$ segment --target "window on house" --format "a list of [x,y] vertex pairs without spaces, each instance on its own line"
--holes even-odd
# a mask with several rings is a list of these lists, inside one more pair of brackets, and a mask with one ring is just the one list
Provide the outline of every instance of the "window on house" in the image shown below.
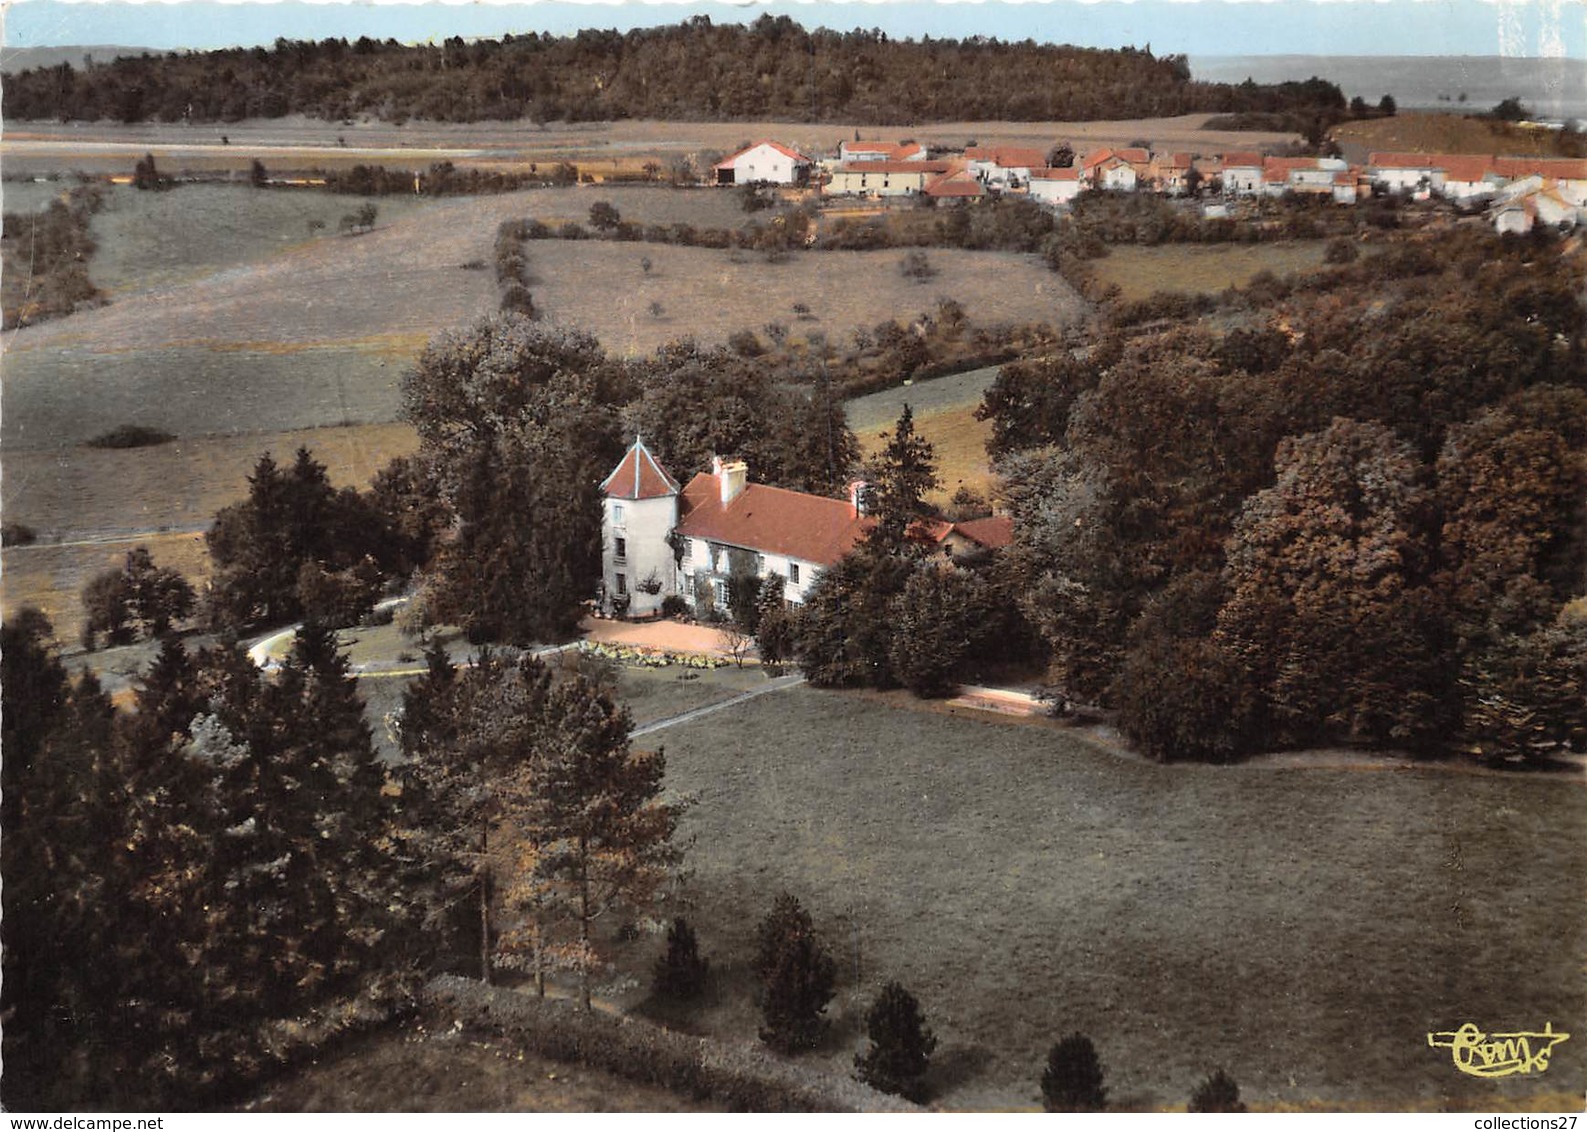
[[612,520],[614,524],[619,525],[623,524],[624,520],[624,507],[620,504],[613,504],[612,511]]
[[715,580],[714,587],[715,603],[719,609],[726,610],[729,605],[729,596],[727,584],[720,580]]
[[681,562],[690,562],[692,553],[692,540],[686,538],[682,540]]
[[614,553],[616,558],[621,559],[626,558],[626,539],[622,537],[617,537],[614,541]]
[[628,594],[626,574],[618,573],[615,576],[615,584],[616,592],[619,596]]
[[797,585],[800,581],[800,567],[795,563],[790,562],[788,579],[790,583]]

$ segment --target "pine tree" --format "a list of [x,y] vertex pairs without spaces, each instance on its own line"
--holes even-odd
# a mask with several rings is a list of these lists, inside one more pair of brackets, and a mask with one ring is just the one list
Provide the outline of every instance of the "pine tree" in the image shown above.
[[523,937],[532,956],[552,942],[555,961],[578,972],[581,1006],[591,1009],[591,976],[604,965],[594,929],[598,921],[616,909],[640,907],[657,893],[682,853],[671,841],[679,815],[678,807],[660,801],[665,764],[663,752],[633,751],[627,738],[633,724],[627,709],[616,705],[609,690],[579,672],[553,687],[545,705],[545,728],[532,759],[518,768],[512,817],[516,835],[514,847],[517,864],[510,893],[512,904],[530,913],[526,937],[517,931],[503,936],[502,947],[509,954],[524,951]]
[[909,524],[926,514],[925,497],[941,485],[936,472],[934,449],[930,443],[916,434],[911,407],[906,403],[892,433],[883,435],[885,446],[867,467],[869,497],[877,525],[870,539],[892,554],[904,553]]
[[1051,1048],[1041,1082],[1044,1107],[1048,1112],[1094,1112],[1104,1110],[1106,1102],[1106,1090],[1103,1085],[1103,1071],[1094,1046],[1090,1039],[1077,1032],[1065,1038]]
[[872,1044],[870,1050],[854,1058],[860,1079],[881,1091],[896,1094],[918,1102],[925,1098],[924,1078],[938,1040],[926,1025],[917,1000],[899,982],[886,983],[867,1014],[867,1034]]
[[772,910],[759,925],[756,971],[761,983],[761,1002],[764,1024],[760,1032],[761,1040],[779,1052],[792,1053],[814,1048],[826,1033],[828,1022],[824,1013],[835,992],[836,964],[815,931],[809,916],[794,896],[783,892],[777,899]]
[[653,989],[657,995],[678,999],[695,999],[703,992],[709,970],[709,962],[699,954],[696,933],[684,918],[678,916],[668,929],[665,953],[657,959],[653,969]]

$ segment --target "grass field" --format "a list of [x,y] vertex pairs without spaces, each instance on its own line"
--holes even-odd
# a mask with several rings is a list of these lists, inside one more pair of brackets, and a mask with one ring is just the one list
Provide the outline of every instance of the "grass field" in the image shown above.
[[1587,796],[1579,781],[1424,770],[1163,767],[1108,753],[1060,730],[905,710],[865,698],[796,688],[665,731],[669,789],[699,798],[688,817],[698,931],[724,989],[694,1022],[711,1035],[753,1041],[757,1017],[747,997],[754,925],[781,889],[800,896],[841,962],[832,1040],[822,1055],[841,1073],[858,1045],[863,1008],[882,981],[897,977],[918,996],[939,1037],[938,1100],[952,1108],[1035,1107],[1041,1058],[1052,1041],[1077,1028],[1095,1039],[1118,1108],[1178,1107],[1212,1066],[1226,1066],[1253,1106],[1340,1109],[1579,1107],[1587,1069],[1580,1042],[1560,1045],[1546,1076],[1482,1082],[1460,1076],[1424,1035],[1472,1021],[1486,1029],[1579,1029],[1586,1012],[1580,884],[1587,853],[1579,837]]
[[8,122],[0,149],[8,172],[26,176],[76,170],[126,174],[145,152],[153,152],[163,171],[244,173],[255,156],[273,170],[344,168],[360,163],[422,169],[435,160],[451,160],[460,167],[523,168],[530,163],[575,160],[642,162],[645,157],[725,154],[750,141],[770,137],[812,153],[831,152],[841,138],[896,139],[906,134],[938,147],[962,147],[973,139],[984,145],[1021,145],[1046,149],[1063,139],[1082,149],[1150,141],[1154,148],[1206,152],[1250,148],[1293,140],[1294,134],[1207,131],[1200,128],[1210,115],[1104,122],[943,122],[910,129],[879,128],[866,123],[708,122],[665,122],[632,120],[610,123],[553,123],[539,128],[523,122],[442,123],[409,122],[402,125],[365,121],[350,125],[295,117],[200,125]]
[[977,421],[973,416],[987,387],[995,380],[999,367],[987,367],[947,377],[928,379],[906,387],[882,391],[847,403],[848,423],[859,438],[868,458],[882,448],[881,434],[892,430],[906,402],[912,409],[917,432],[933,445],[942,487],[930,500],[940,504],[948,501],[961,486],[986,495],[993,481],[985,446],[991,432],[990,422]]
[[1141,299],[1159,291],[1198,294],[1216,294],[1230,287],[1242,287],[1264,269],[1280,276],[1314,270],[1322,266],[1325,241],[1295,241],[1282,243],[1194,245],[1122,246],[1111,248],[1109,256],[1089,262],[1087,266],[1100,285],[1118,284],[1125,300]]
[[[216,511],[246,494],[247,477],[261,452],[271,451],[279,463],[289,462],[298,446],[307,446],[326,467],[333,484],[363,487],[391,457],[414,450],[417,438],[407,424],[388,424],[350,428],[330,428],[228,437],[207,437],[140,449],[7,450],[0,487],[0,513],[35,528],[42,542],[0,551],[0,605],[7,616],[23,603],[37,604],[51,616],[61,641],[75,641],[80,617],[79,594],[90,576],[118,564],[133,545],[147,545],[160,565],[176,567],[196,585],[208,574],[208,561],[199,533],[208,526]],[[58,540],[72,542],[90,538],[120,540],[90,545],[48,545]]]

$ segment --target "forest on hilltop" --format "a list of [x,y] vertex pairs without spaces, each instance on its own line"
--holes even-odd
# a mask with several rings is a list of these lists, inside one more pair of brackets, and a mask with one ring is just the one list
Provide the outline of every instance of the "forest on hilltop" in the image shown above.
[[1184,55],[1154,56],[1149,49],[1103,50],[991,39],[895,41],[880,31],[808,31],[785,16],[764,16],[748,26],[714,24],[703,15],[676,25],[626,32],[589,30],[562,37],[536,33],[470,42],[454,37],[439,45],[402,45],[393,40],[276,41],[275,46],[126,57],[77,69],[66,63],[24,71],[7,79],[7,111],[12,120],[221,121],[301,115],[334,121],[369,116],[390,121],[597,120],[601,119],[859,121],[893,124],[961,120],[1085,120],[1167,116],[1199,112],[1262,112],[1288,115],[1301,127],[1343,118],[1345,99],[1336,85],[1319,80],[1265,85],[1192,82]]

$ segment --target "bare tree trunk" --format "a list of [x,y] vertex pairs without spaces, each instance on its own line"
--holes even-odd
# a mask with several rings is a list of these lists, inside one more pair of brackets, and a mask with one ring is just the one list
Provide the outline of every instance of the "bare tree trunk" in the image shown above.
[[481,970],[481,977],[483,984],[490,985],[492,980],[490,913],[490,868],[487,855],[489,822],[487,818],[482,824],[480,838],[481,869],[479,886],[480,890]]
[[581,836],[579,842],[580,866],[580,935],[584,959],[581,969],[581,1005],[585,1012],[591,1011],[589,960],[590,916],[590,897],[588,867],[588,847],[586,838]]

